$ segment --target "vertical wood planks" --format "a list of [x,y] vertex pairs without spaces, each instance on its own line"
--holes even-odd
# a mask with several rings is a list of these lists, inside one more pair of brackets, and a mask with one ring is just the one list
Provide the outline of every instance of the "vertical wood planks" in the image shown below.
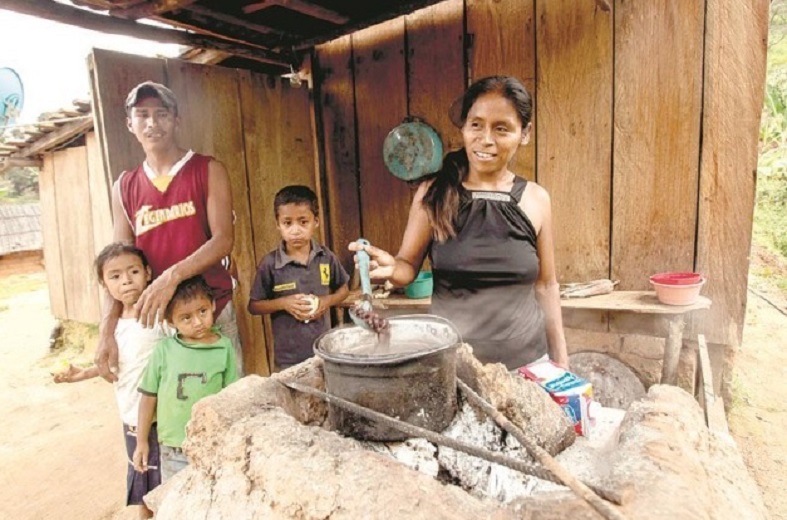
[[472,42],[469,60],[470,82],[491,75],[511,75],[521,80],[533,97],[534,103],[533,131],[529,144],[520,148],[512,163],[511,168],[515,173],[530,180],[536,180],[536,167],[535,160],[537,135],[535,131],[538,118],[536,83],[536,59],[534,9],[534,0],[466,0],[467,33]]
[[60,234],[58,220],[56,184],[55,179],[54,156],[51,152],[44,155],[43,164],[39,174],[39,193],[41,208],[41,226],[43,234],[43,249],[50,303],[50,309],[53,316],[61,320],[69,318],[67,308],[63,275],[63,266],[60,247]]
[[439,132],[443,142],[444,152],[461,148],[463,144],[460,131],[452,124],[448,115],[452,102],[463,94],[465,84],[463,10],[463,0],[448,0],[424,9],[406,17],[408,71],[409,75],[407,83],[409,107],[409,115],[422,118]]
[[[86,136],[87,169],[93,237],[93,249],[95,256],[107,245],[113,241],[113,227],[110,203],[110,188],[108,184],[108,178],[104,170],[100,147],[95,133],[90,131]],[[100,310],[104,292],[99,283],[94,283]]]
[[[240,90],[241,112],[248,182],[247,192],[253,236],[254,255],[256,259],[247,281],[250,287],[256,273],[256,266],[266,254],[278,246],[281,238],[275,224],[274,209],[274,195],[280,189],[289,184],[302,184],[316,190],[315,165],[308,89],[304,86],[296,89],[280,78],[241,71],[240,76]],[[267,361],[272,359],[273,343],[270,328],[266,323]],[[255,328],[262,321],[254,316]]]
[[110,187],[103,166],[100,147],[95,132],[90,132],[86,136],[87,170],[92,220],[94,252],[98,254],[105,246],[112,242],[113,236],[113,227],[110,200]]
[[103,152],[104,167],[109,179],[116,180],[123,171],[137,166],[144,158],[144,153],[135,138],[129,131],[126,123],[125,100],[130,90],[136,85],[147,80],[167,84],[163,60],[147,58],[99,49],[94,49],[89,61],[92,83],[93,110],[96,122],[96,129]]
[[611,275],[620,281],[619,289],[648,289],[648,275],[663,271],[691,270],[693,265],[695,234],[701,106],[702,45],[704,2],[676,2],[669,0],[655,0],[647,2],[615,2],[615,123],[614,128]]
[[92,269],[94,254],[92,215],[90,211],[84,211],[86,197],[89,193],[87,170],[87,155],[85,147],[76,147],[62,150],[54,153],[54,173],[57,185],[56,204],[61,253],[61,261],[68,319],[86,323],[97,323],[100,319],[99,294],[96,289],[97,280]]
[[295,88],[290,86],[288,82],[277,77],[240,72],[240,87],[245,150],[248,173],[248,190],[251,206],[252,225],[254,233],[255,252],[257,263],[269,252],[278,246],[281,240],[274,217],[274,196],[278,190],[288,185],[301,184],[316,190],[315,163],[310,116],[309,93],[307,87]]
[[766,48],[769,17],[769,2],[765,0],[729,3],[718,0],[707,0],[707,15],[705,39],[705,84],[696,267],[708,280],[702,292],[713,300],[712,309],[695,317],[693,333],[704,332],[709,342],[739,345],[744,324],[755,187],[759,129],[765,78]]
[[407,109],[404,46],[404,19],[400,17],[353,34],[353,50],[355,62],[355,80],[358,150],[361,198],[362,233],[373,244],[395,254],[399,249],[406,224],[410,202],[410,190],[407,183],[394,177],[384,165],[382,148],[384,140],[389,131],[400,123],[407,114]]
[[610,213],[612,136],[613,14],[599,9],[594,2],[577,2],[573,0],[536,0],[538,63],[537,75],[538,105],[538,181],[551,195],[555,234],[555,256],[558,279],[563,282],[575,282],[609,277]]
[[317,109],[322,122],[323,134],[322,150],[324,161],[326,183],[325,190],[328,220],[326,224],[330,227],[331,241],[328,245],[349,272],[353,271],[353,256],[347,249],[347,244],[361,236],[361,223],[357,155],[354,97],[355,97],[351,37],[347,36],[318,47],[316,54],[316,83],[318,99]]
[[211,155],[224,164],[229,176],[233,199],[235,241],[232,256],[232,260],[238,285],[233,299],[237,313],[237,321],[243,344],[245,372],[267,375],[270,371],[267,361],[266,346],[259,322],[245,311],[256,266],[253,251],[253,238],[247,188],[246,161],[242,145],[243,139],[237,73],[232,70],[168,60],[167,67],[170,88],[177,94],[181,110],[180,141],[185,147],[191,147],[199,152]]

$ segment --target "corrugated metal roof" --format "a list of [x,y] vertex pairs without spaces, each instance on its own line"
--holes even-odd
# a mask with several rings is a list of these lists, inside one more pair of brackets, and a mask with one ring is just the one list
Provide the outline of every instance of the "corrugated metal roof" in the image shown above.
[[16,252],[39,250],[43,248],[43,240],[40,220],[41,212],[40,203],[29,203],[27,204],[18,204],[0,205],[0,255]]

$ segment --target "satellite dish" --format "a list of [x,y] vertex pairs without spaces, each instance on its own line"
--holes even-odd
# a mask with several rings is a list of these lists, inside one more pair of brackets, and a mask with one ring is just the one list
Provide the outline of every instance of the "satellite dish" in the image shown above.
[[19,115],[22,109],[24,101],[24,88],[20,76],[11,68],[4,67],[0,69],[0,130],[3,130],[5,126],[11,125]]

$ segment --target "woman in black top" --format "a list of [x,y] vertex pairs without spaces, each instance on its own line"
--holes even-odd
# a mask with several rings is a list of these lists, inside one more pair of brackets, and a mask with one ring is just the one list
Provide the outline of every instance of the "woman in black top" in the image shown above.
[[[462,131],[464,148],[446,155],[441,171],[418,186],[411,208],[402,244],[396,257],[374,246],[365,247],[371,258],[371,278],[389,280],[400,287],[415,279],[427,252],[431,259],[434,281],[431,312],[451,320],[482,362],[501,362],[512,370],[548,354],[552,360],[565,367],[568,363],[555,270],[550,198],[543,188],[516,175],[509,170],[509,164],[520,145],[527,144],[530,138],[532,101],[524,86],[516,78],[496,76],[482,79],[471,85],[463,97],[460,114],[453,118]],[[354,242],[349,249],[358,250]]]

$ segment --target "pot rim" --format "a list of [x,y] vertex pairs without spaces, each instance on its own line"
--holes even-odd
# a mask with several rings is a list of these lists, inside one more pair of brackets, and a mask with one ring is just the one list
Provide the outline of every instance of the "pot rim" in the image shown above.
[[449,326],[456,335],[457,339],[455,342],[418,351],[390,354],[371,357],[355,355],[348,353],[329,353],[319,348],[319,344],[324,337],[338,330],[353,328],[361,328],[354,324],[349,323],[325,331],[316,338],[313,344],[313,350],[314,354],[327,362],[347,365],[368,366],[385,366],[396,365],[423,358],[449,350],[455,350],[463,343],[461,335],[452,322],[442,317],[430,314],[407,314],[388,318],[388,322],[402,321],[409,319],[414,319],[438,322]]

